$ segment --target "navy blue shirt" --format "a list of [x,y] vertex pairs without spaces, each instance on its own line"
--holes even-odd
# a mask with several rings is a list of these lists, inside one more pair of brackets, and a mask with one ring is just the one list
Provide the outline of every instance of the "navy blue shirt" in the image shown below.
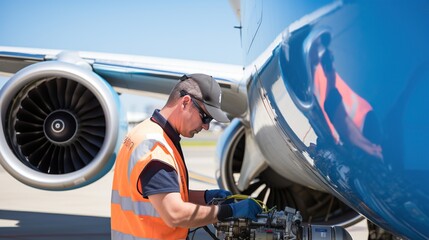
[[[180,189],[178,179],[178,174],[174,168],[167,164],[163,162],[154,159],[145,167],[140,175],[140,183],[143,190],[143,197],[146,198],[151,195],[161,193],[180,192]],[[176,148],[179,152],[183,160],[184,159],[182,150],[180,144],[180,136],[168,122],[159,112],[159,110],[155,110],[151,118],[151,120],[159,125],[164,131],[174,144]],[[189,186],[188,173],[187,168],[184,162],[183,162],[186,172],[186,178]]]

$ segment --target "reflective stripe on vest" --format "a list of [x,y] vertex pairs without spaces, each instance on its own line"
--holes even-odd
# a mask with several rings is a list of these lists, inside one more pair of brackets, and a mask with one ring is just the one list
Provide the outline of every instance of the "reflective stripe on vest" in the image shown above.
[[[367,113],[372,110],[371,106],[366,100],[362,98],[353,91],[343,80],[336,72],[335,85],[342,97],[342,103],[348,115],[352,120],[361,132],[363,129],[365,118]],[[339,136],[334,126],[330,120],[324,108],[324,103],[326,99],[327,95],[326,91],[327,83],[327,79],[321,64],[317,64],[314,75],[314,91],[315,95],[318,100],[323,111],[324,117],[326,121],[329,126],[332,135],[337,142],[339,141]]]
[[144,156],[150,152],[157,142],[156,140],[152,139],[146,139],[136,147],[135,148],[130,157],[128,169],[128,179],[130,180],[131,173],[133,169],[138,161],[140,159]]
[[112,189],[111,212],[111,217],[112,239],[185,239],[188,232],[188,228],[172,228],[167,226],[149,200],[144,198],[139,192],[143,192],[139,183],[139,177],[145,166],[153,159],[164,162],[174,168],[178,174],[180,193],[184,202],[189,202],[185,167],[181,155],[159,125],[149,120],[146,120],[133,129],[128,135],[120,149],[116,162]]
[[150,202],[139,202],[131,201],[133,200],[129,197],[122,197],[120,196],[118,191],[114,190],[112,191],[112,195],[111,202],[114,204],[118,204],[120,205],[122,210],[125,211],[132,211],[137,215],[143,215],[155,217],[159,217],[159,213],[155,210]]

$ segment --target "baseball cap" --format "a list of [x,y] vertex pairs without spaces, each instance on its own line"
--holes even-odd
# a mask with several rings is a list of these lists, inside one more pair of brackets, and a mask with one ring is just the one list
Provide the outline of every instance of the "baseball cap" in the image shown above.
[[184,75],[180,78],[180,82],[190,78],[194,80],[198,85],[200,89],[202,95],[202,99],[196,98],[194,95],[193,97],[203,103],[207,111],[216,121],[220,122],[225,123],[229,122],[229,120],[225,113],[221,109],[221,99],[222,93],[219,85],[213,78],[213,77],[208,75],[199,73]]

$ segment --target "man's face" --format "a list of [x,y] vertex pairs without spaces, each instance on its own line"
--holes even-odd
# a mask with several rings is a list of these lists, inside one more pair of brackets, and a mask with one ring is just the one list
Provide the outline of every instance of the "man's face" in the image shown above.
[[205,108],[203,104],[202,104],[197,100],[191,98],[193,97],[187,95],[182,98],[182,104],[185,104],[182,114],[182,118],[181,131],[180,133],[182,136],[192,138],[195,134],[199,133],[202,129],[209,130],[209,123],[203,123],[203,117],[208,115]]

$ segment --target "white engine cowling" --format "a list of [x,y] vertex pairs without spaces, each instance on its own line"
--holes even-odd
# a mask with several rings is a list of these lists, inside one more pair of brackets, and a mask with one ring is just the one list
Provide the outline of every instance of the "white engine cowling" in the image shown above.
[[98,179],[107,173],[113,165],[115,158],[115,151],[121,132],[120,105],[118,95],[106,81],[89,69],[70,63],[54,61],[33,64],[17,72],[0,90],[0,109],[1,113],[0,136],[0,163],[11,175],[23,183],[32,187],[49,190],[62,190],[78,188],[88,184]]

